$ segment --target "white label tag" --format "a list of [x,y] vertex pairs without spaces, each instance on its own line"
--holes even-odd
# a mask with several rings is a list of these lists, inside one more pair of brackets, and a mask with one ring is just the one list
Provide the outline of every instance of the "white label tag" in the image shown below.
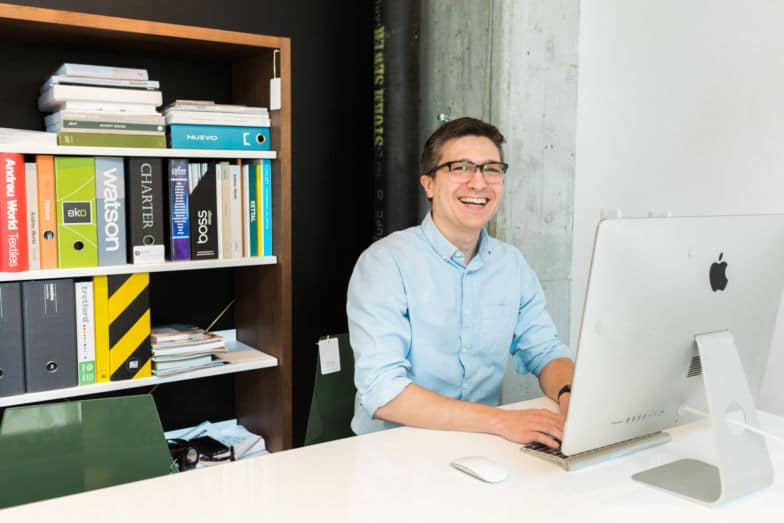
[[319,353],[321,368],[321,373],[324,375],[341,371],[340,363],[339,348],[339,343],[337,338],[329,338],[318,341],[319,349]]
[[281,77],[270,79],[270,99],[269,110],[281,110]]
[[164,245],[146,245],[142,246],[133,246],[133,264],[159,263],[165,263],[165,254]]

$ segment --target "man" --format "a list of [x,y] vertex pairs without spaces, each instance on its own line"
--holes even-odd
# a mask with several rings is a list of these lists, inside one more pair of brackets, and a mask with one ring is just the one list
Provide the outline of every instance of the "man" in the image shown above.
[[[569,349],[561,343],[547,311],[540,283],[517,249],[488,236],[485,227],[501,202],[507,165],[503,163],[503,137],[496,127],[473,118],[462,118],[445,123],[427,140],[421,159],[421,183],[433,207],[420,225],[390,235],[374,243],[359,258],[349,284],[347,307],[351,345],[355,353],[355,379],[360,402],[351,425],[356,433],[368,432],[373,419],[425,428],[493,433],[518,443],[537,441],[556,449],[561,438],[574,368]],[[508,355],[512,352],[518,373],[531,372],[538,376],[543,392],[560,404],[560,415],[547,410],[506,410],[497,408]]]

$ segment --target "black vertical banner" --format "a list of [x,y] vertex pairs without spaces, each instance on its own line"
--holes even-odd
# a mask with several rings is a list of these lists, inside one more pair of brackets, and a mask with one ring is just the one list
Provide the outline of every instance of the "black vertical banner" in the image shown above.
[[419,62],[420,0],[375,0],[374,57],[374,214],[373,237],[374,241],[390,233],[419,223],[418,208],[419,178],[419,111],[420,107]]

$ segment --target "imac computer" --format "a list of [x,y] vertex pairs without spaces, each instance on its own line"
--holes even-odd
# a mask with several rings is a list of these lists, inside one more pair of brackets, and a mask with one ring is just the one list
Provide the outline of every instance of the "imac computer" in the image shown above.
[[755,215],[669,218],[616,219],[601,221],[597,230],[577,350],[570,405],[560,451],[568,458],[584,456],[586,464],[601,458],[602,453],[615,456],[670,440],[663,430],[696,418],[682,415],[684,404],[709,413],[717,445],[717,466],[689,460],[638,475],[634,478],[706,503],[717,503],[769,484],[773,476],[764,438],[749,431],[727,428],[727,411],[740,411],[748,424],[756,425],[755,401],[758,397],[784,285],[784,215]]

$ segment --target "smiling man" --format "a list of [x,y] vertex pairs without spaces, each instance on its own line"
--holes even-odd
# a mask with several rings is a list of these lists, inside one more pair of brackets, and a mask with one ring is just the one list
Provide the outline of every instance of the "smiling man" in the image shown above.
[[[503,136],[495,126],[473,118],[461,118],[443,124],[427,141],[421,159],[421,183],[432,206],[421,225],[391,234],[375,243],[360,256],[349,283],[347,306],[351,344],[355,354],[355,380],[359,399],[352,424],[355,433],[365,433],[377,427],[373,420],[383,420],[386,426],[400,424],[436,429],[493,433],[518,443],[537,441],[554,448],[561,439],[574,367],[569,349],[563,345],[545,308],[545,299],[538,279],[517,248],[490,237],[485,228],[501,202],[508,165],[503,162]],[[535,373],[545,394],[560,404],[560,415],[547,410],[498,410],[501,386],[510,353],[519,373]]]

